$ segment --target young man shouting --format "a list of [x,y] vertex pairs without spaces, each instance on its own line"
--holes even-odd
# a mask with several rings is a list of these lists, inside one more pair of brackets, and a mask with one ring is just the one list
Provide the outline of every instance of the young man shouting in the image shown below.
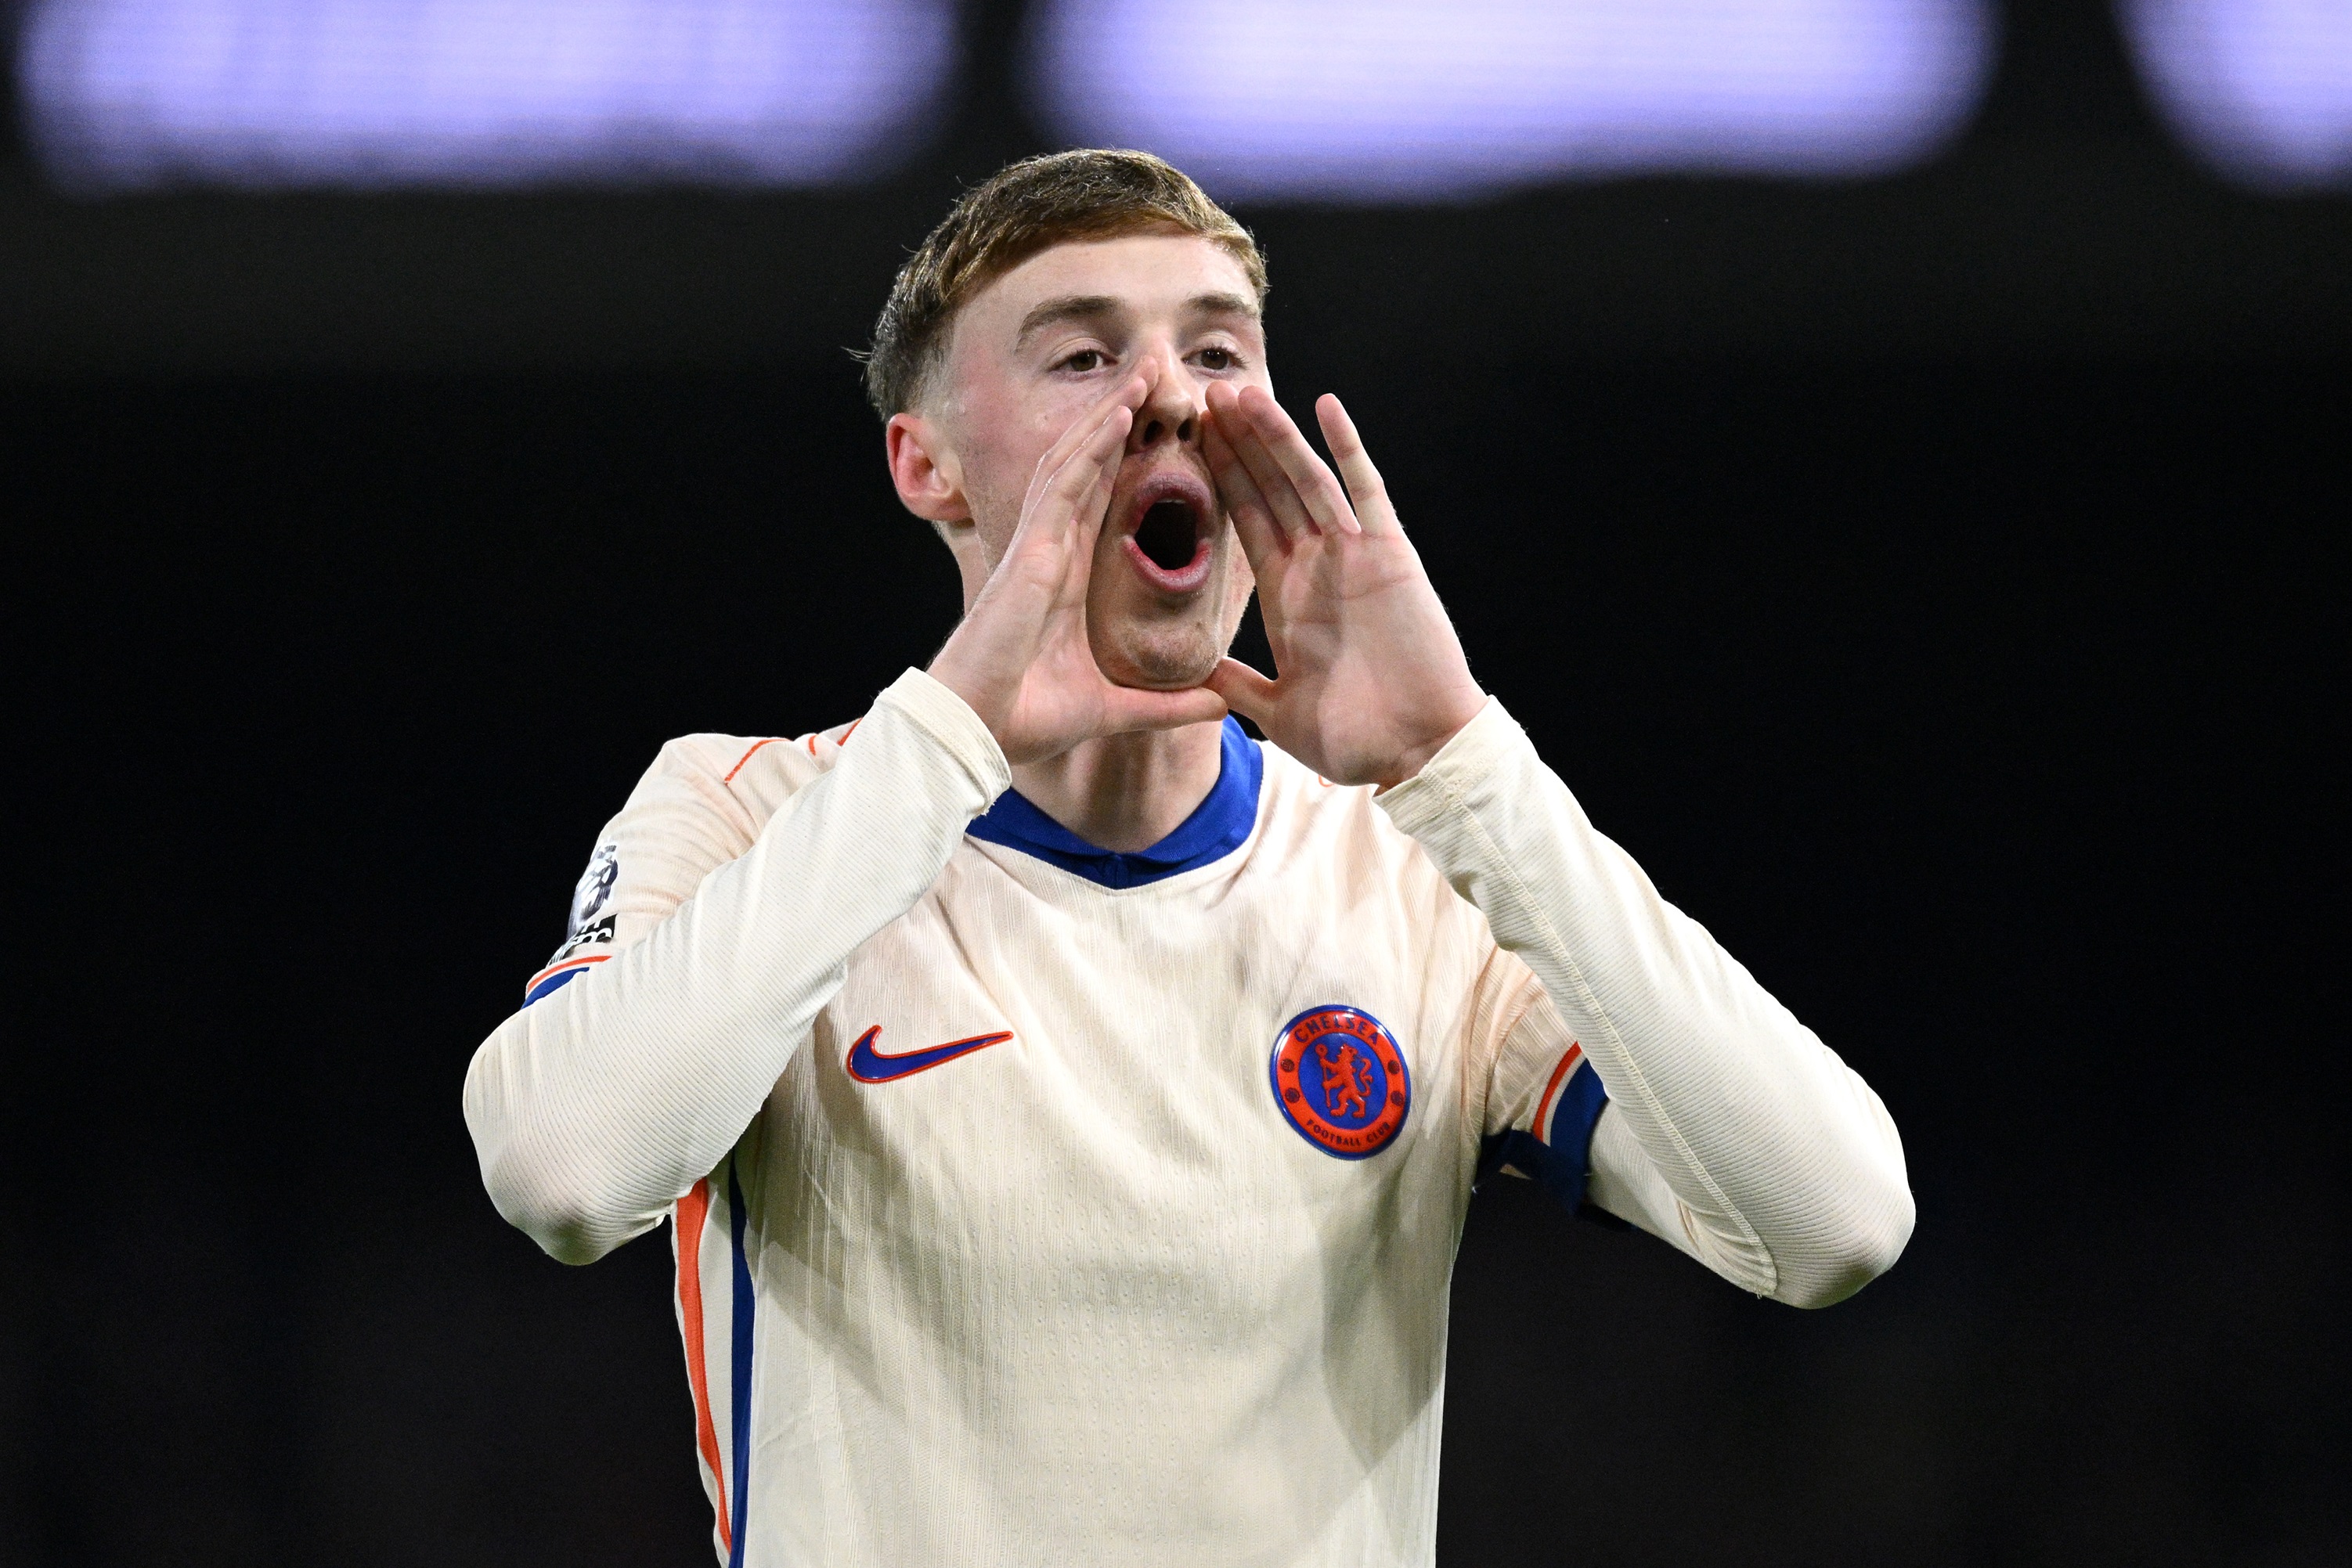
[[[1421,1564],[1433,1561],[1450,1268],[1475,1177],[1505,1167],[1655,1234],[1744,1289],[1802,1306],[1837,1301],[1893,1262],[1913,1223],[1899,1139],[1874,1094],[1591,826],[1499,702],[1481,691],[1349,417],[1332,397],[1317,407],[1336,476],[1273,400],[1261,314],[1266,275],[1252,239],[1180,172],[1144,154],[1087,151],[1019,163],[964,196],[902,271],[880,319],[868,371],[899,497],[944,535],[963,580],[965,615],[927,671],[908,671],[856,723],[792,739],[695,736],[671,743],[598,841],[562,948],[472,1062],[465,1109],[498,1209],[561,1260],[584,1263],[671,1218],[698,1445],[721,1559],[740,1564]],[[1255,586],[1275,660],[1272,678],[1223,656]]]

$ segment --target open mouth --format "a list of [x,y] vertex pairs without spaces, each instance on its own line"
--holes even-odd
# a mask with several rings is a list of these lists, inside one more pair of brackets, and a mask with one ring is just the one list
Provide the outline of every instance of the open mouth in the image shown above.
[[1126,554],[1147,580],[1166,592],[1186,592],[1199,587],[1206,579],[1210,557],[1209,514],[1205,486],[1192,476],[1180,473],[1160,476],[1147,484],[1133,504],[1139,508],[1123,543]]

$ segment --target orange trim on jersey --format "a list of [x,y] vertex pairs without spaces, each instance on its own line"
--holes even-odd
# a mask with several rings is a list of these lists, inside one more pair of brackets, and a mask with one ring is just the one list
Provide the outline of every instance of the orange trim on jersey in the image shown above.
[[698,1448],[715,1480],[718,1494],[717,1525],[722,1550],[731,1554],[730,1513],[727,1500],[727,1481],[721,1462],[708,1386],[699,1261],[700,1239],[710,1205],[708,1178],[700,1180],[677,1204],[675,1213],[678,1300],[695,1414]]
[[547,978],[562,971],[607,961],[612,955],[593,955],[569,960],[548,967],[530,977],[524,988],[527,995]]
[[722,782],[730,783],[749,760],[752,755],[764,747],[774,743],[782,737],[768,737],[756,742],[750,747],[724,777]]
[[[862,720],[862,715],[860,718],[851,721],[834,743],[837,747],[845,746]],[[822,732],[814,732],[808,737],[806,742],[808,750],[813,758],[817,756],[814,741]]]
[[[722,782],[730,783],[757,751],[768,745],[774,744],[783,737],[768,737],[759,741],[750,747],[724,777]],[[835,744],[845,745],[862,719],[862,715],[860,719],[852,722]],[[813,733],[804,738],[804,744],[813,758],[817,755],[814,743],[818,734]]]
[[1548,1145],[1549,1140],[1546,1135],[1546,1119],[1559,1087],[1581,1056],[1580,1043],[1572,1041],[1552,1074],[1538,1105],[1531,1130],[1535,1137]]

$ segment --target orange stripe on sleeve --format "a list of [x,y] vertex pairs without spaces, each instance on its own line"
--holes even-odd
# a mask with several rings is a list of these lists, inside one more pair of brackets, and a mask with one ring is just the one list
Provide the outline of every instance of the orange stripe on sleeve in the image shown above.
[[698,1180],[675,1207],[678,1299],[695,1413],[698,1452],[714,1477],[718,1492],[717,1524],[722,1549],[731,1554],[730,1513],[727,1499],[727,1478],[722,1465],[709,1393],[699,1256],[701,1238],[710,1206],[709,1179]]
[[773,744],[782,737],[768,737],[756,742],[750,747],[724,777],[722,782],[730,783],[757,751],[768,745]]
[[524,988],[526,996],[546,979],[563,971],[608,961],[611,955],[592,955],[552,965],[533,975],[526,983]]
[[1535,1137],[1548,1145],[1549,1141],[1546,1134],[1546,1119],[1559,1089],[1581,1057],[1580,1043],[1572,1041],[1555,1070],[1541,1098],[1530,1130]]

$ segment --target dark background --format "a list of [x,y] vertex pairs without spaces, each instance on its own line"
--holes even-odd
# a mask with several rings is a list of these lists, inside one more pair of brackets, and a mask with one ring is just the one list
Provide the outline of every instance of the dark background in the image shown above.
[[[1920,1223],[1902,1264],[1851,1303],[1814,1315],[1752,1301],[1653,1242],[1572,1224],[1514,1183],[1478,1197],[1458,1270],[1440,1556],[1449,1563],[2347,1562],[2346,1174],[2333,1074],[2347,1000],[2332,918],[2343,845],[2338,629],[2352,414],[2352,201],[2237,193],[2184,157],[2144,109],[2101,7],[2058,2],[2009,16],[2000,78],[1969,137],[1925,170],[1868,184],[1626,181],[1441,212],[1246,212],[1272,252],[1276,370],[1288,399],[1346,392],[1486,680],[1611,833],[1878,1087],[1905,1133]],[[958,185],[1041,143],[1006,89],[1013,6],[975,6],[967,92],[914,167],[858,194],[63,199],[14,151],[0,166],[0,396],[15,722],[0,1343],[0,1560],[11,1564],[708,1563],[665,1245],[649,1238],[587,1271],[559,1269],[489,1210],[457,1107],[465,1061],[554,942],[592,835],[669,734],[793,732],[849,718],[950,625],[954,579],[929,531],[896,510],[849,361],[896,263]]]

